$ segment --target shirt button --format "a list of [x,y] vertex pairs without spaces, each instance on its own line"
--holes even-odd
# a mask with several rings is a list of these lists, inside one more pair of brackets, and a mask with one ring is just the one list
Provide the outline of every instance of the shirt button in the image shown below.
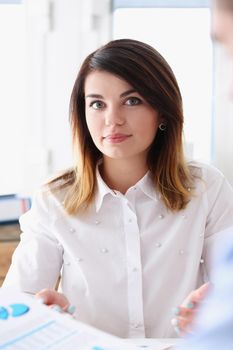
[[72,265],[71,264],[70,262],[65,262],[64,264],[68,266]]
[[95,220],[95,224],[97,225],[101,222],[99,220]]
[[140,323],[134,323],[133,325],[132,323],[132,328],[136,329],[142,326],[141,325]]
[[201,265],[202,264],[204,263],[204,259],[202,257],[200,260]]
[[164,215],[163,214],[159,214],[158,217],[159,219],[163,219],[164,217]]
[[82,262],[83,260],[83,259],[79,257],[75,259],[78,261],[76,262]]
[[70,228],[69,231],[71,233],[75,233],[76,230],[74,228]]
[[182,249],[179,250],[179,255],[184,255],[185,251]]
[[101,252],[104,253],[108,253],[108,249],[106,248],[101,248]]
[[136,268],[135,266],[132,270],[133,272],[137,272],[138,270],[137,266]]
[[154,245],[158,248],[160,248],[162,244],[159,242],[158,242]]

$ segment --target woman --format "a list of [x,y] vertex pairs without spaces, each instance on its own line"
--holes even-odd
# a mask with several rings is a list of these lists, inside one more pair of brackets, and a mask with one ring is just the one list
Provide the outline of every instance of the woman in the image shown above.
[[[212,167],[199,164],[187,164],[183,154],[182,138],[183,124],[182,98],[173,72],[162,56],[153,48],[141,42],[128,39],[123,39],[110,42],[88,56],[83,63],[73,88],[70,106],[70,118],[76,159],[74,168],[66,172],[49,183],[46,190],[37,194],[31,210],[21,218],[21,242],[15,252],[11,266],[5,281],[5,286],[16,285],[26,292],[35,293],[44,288],[53,289],[61,272],[59,289],[77,309],[77,318],[103,330],[121,337],[172,337],[177,336],[170,322],[173,306],[179,305],[190,292],[208,280],[211,267],[210,258],[213,244],[219,231],[233,224],[233,192],[221,173]],[[65,307],[66,300],[55,292],[42,292],[48,305],[61,298]]]

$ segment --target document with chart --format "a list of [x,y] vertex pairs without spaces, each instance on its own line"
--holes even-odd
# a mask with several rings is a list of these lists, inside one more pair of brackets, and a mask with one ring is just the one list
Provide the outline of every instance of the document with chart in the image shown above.
[[[4,349],[9,350],[43,350],[47,349],[66,350],[135,350],[143,347],[110,335],[75,320],[69,314],[61,314],[40,303],[32,296],[9,289],[0,289],[0,350]],[[152,349],[152,347],[143,345],[144,348]],[[156,349],[164,349],[164,347],[156,347]]]

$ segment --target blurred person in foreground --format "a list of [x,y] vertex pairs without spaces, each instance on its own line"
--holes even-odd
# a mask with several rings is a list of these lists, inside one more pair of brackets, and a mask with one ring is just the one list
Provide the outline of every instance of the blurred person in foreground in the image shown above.
[[[225,231],[227,239],[219,249],[216,255],[216,263],[217,267],[214,274],[213,279],[214,284],[209,295],[203,303],[200,311],[193,327],[193,335],[188,336],[179,348],[179,350],[199,350],[216,349],[233,350],[233,280],[232,276],[233,268],[233,227]],[[233,0],[214,0],[212,11],[212,35],[215,40],[224,46],[233,64]],[[233,101],[233,77],[232,75],[230,96]],[[182,322],[187,322],[187,319],[184,317]]]

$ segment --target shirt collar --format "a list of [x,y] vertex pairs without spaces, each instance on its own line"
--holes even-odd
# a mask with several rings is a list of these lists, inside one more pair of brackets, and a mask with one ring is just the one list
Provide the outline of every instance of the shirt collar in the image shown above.
[[152,172],[148,171],[143,178],[138,181],[138,183],[133,187],[137,187],[140,188],[142,192],[150,198],[155,201],[158,201],[160,197],[160,195],[156,190],[151,177],[151,173]]
[[[104,197],[108,194],[115,196],[116,194],[113,190],[109,188],[102,178],[99,171],[99,167],[100,163],[98,163],[96,169],[97,189],[95,198],[95,202],[96,212],[98,212],[103,202]],[[143,193],[150,198],[155,201],[159,200],[160,196],[156,190],[151,178],[151,173],[148,171],[143,178],[138,181],[133,187],[135,187],[140,188]]]
[[96,211],[98,212],[102,204],[105,195],[109,194],[113,195],[115,194],[113,190],[109,188],[102,178],[99,171],[99,165],[101,164],[97,164],[96,170],[97,188],[95,199],[95,201]]

